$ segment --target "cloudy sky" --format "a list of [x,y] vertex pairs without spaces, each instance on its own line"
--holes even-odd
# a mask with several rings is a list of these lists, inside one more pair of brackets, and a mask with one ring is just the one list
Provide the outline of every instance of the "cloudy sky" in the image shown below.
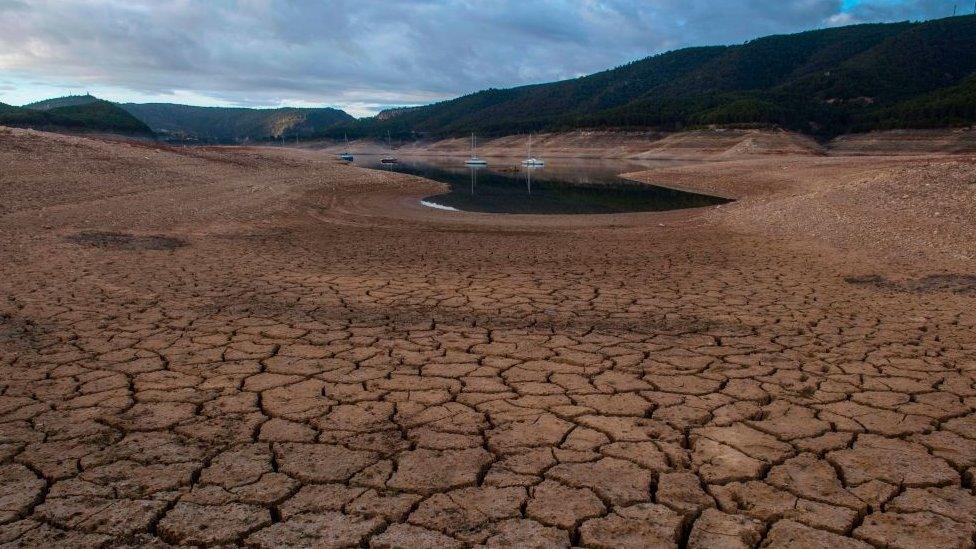
[[[116,101],[160,101],[207,105],[274,106],[334,105],[361,117],[388,106],[425,103],[491,87],[503,87],[580,76],[668,50],[689,46],[737,43],[764,35],[861,22],[929,19],[951,15],[956,0],[0,0],[0,102],[19,105],[42,98],[87,92]],[[959,11],[973,11],[972,0],[959,0]]]

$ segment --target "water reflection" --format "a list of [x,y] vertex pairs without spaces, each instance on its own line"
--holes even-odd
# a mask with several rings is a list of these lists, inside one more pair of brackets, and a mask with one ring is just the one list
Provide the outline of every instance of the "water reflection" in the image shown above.
[[726,199],[642,184],[619,177],[618,173],[643,169],[647,166],[632,166],[622,162],[551,162],[546,166],[521,166],[510,160],[495,160],[488,166],[467,166],[456,159],[402,159],[397,165],[381,165],[376,161],[358,156],[356,164],[366,167],[376,167],[420,176],[448,184],[449,192],[425,198],[424,203],[470,212],[534,214],[585,214],[657,211],[725,204]]
[[[540,166],[522,166],[519,171],[519,180],[525,179],[526,185],[527,196],[532,196],[532,172],[534,171],[544,169]],[[476,191],[478,176],[478,172],[482,170],[487,170],[487,167],[483,165],[469,165],[468,168],[470,172],[470,193],[472,196],[476,195]]]

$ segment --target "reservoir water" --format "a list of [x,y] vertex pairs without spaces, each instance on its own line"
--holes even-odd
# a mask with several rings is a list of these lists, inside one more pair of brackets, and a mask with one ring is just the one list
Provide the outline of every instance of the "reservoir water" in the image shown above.
[[381,164],[381,156],[359,155],[353,163],[358,166],[415,175],[447,184],[448,192],[427,197],[422,201],[425,206],[439,209],[491,213],[528,214],[598,214],[657,211],[710,206],[727,203],[728,199],[649,185],[622,178],[619,174],[647,169],[657,166],[676,164],[672,162],[643,162],[560,159],[547,160],[546,167],[522,167],[518,159],[510,158],[504,159],[490,158],[488,167],[465,166],[462,159],[441,157],[401,157],[397,164]]

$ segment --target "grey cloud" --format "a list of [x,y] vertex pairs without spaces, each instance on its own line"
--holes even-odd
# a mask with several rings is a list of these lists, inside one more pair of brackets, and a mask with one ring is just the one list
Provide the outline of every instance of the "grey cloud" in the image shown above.
[[[326,2],[295,0],[53,0],[0,0],[0,68],[36,79],[126,89],[146,95],[185,91],[233,104],[269,104],[297,101],[367,106],[420,103],[482,89],[567,78],[615,66],[651,54],[691,45],[734,43],[766,34],[792,32],[840,22],[841,0],[536,0],[334,0]],[[871,0],[855,8],[844,20],[890,20],[936,15],[945,4],[931,0],[904,1]]]

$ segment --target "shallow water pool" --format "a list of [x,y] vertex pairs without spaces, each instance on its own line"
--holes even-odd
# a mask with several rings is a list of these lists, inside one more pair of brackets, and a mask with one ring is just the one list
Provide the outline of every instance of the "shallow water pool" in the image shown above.
[[470,167],[463,164],[463,159],[438,157],[402,158],[398,164],[382,164],[379,156],[358,156],[354,163],[359,166],[416,175],[447,184],[450,192],[423,198],[422,205],[439,209],[473,212],[523,214],[603,214],[633,212],[661,211],[709,206],[727,203],[728,199],[644,184],[621,178],[618,174],[659,166],[662,162],[644,163],[555,159],[543,167],[524,168],[517,159],[489,159],[488,167]]

